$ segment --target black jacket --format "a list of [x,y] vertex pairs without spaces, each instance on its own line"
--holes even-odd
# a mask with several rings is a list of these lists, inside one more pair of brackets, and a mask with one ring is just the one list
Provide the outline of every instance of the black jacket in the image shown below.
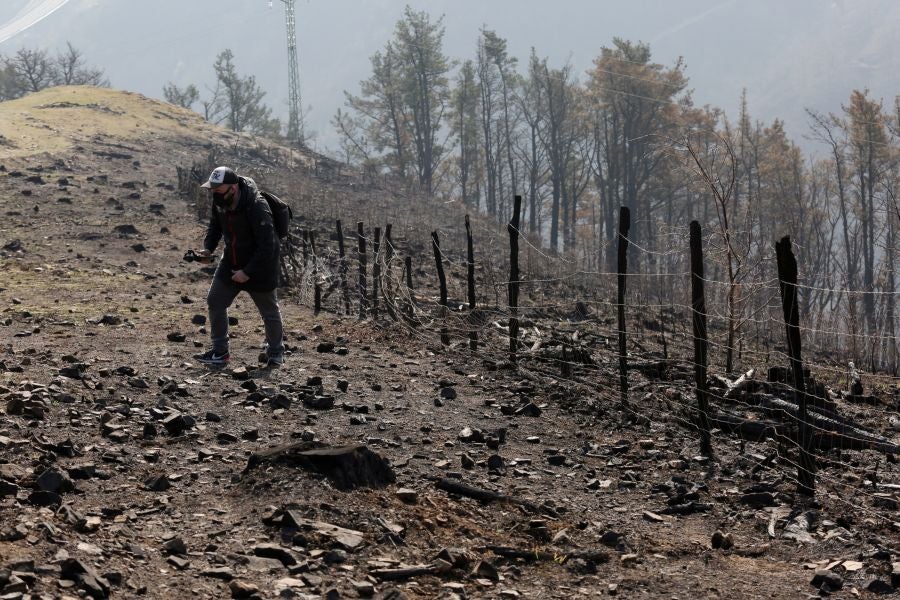
[[279,243],[274,229],[270,207],[251,178],[239,177],[239,202],[233,211],[213,206],[203,247],[213,253],[221,238],[224,238],[224,252],[214,276],[230,281],[234,271],[243,270],[250,280],[240,285],[241,289],[253,291],[269,291],[277,287],[279,275]]

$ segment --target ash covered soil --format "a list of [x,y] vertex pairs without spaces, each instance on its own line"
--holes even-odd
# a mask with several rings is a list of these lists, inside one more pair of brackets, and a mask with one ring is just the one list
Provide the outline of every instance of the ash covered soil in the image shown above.
[[[187,248],[197,248],[205,230],[190,202],[178,194],[176,168],[203,158],[226,135],[187,113],[134,95],[64,88],[65,98],[35,96],[14,106],[19,121],[0,130],[0,199],[3,278],[0,289],[0,598],[293,598],[740,598],[875,597],[897,585],[900,538],[895,491],[878,506],[865,493],[854,499],[826,493],[813,504],[801,502],[784,470],[757,466],[774,444],[744,445],[729,436],[716,437],[717,465],[700,456],[696,436],[657,409],[657,418],[627,421],[613,406],[595,406],[615,396],[614,354],[609,350],[610,379],[593,390],[545,377],[531,377],[468,355],[461,339],[449,349],[385,324],[312,311],[288,294],[281,300],[289,352],[283,369],[257,369],[262,326],[250,299],[241,295],[233,308],[232,362],[225,370],[209,370],[190,358],[208,344],[203,322],[209,274],[180,259]],[[654,381],[635,373],[633,402],[666,404],[666,398],[691,397],[691,381]],[[882,461],[881,480],[898,484],[896,465]],[[873,465],[880,455],[866,451],[851,460]],[[257,454],[290,443],[293,451],[269,456]],[[867,485],[862,476],[843,489]]]

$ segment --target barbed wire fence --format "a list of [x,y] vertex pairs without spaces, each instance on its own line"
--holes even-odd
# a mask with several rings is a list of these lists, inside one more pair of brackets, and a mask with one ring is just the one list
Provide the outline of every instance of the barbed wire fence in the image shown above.
[[[643,247],[621,227],[617,238],[621,254],[617,271],[584,269],[583,262],[548,252],[511,221],[503,231],[493,221],[474,215],[461,219],[458,205],[410,201],[413,196],[349,182],[341,200],[323,186],[308,185],[290,199],[314,218],[301,217],[283,248],[282,274],[290,298],[314,309],[398,330],[431,349],[466,354],[489,369],[509,371],[520,381],[510,388],[515,401],[499,406],[504,415],[540,414],[542,401],[638,429],[652,422],[670,423],[695,435],[701,458],[729,474],[744,475],[755,493],[770,494],[782,483],[794,486],[797,496],[840,503],[879,523],[891,525],[900,502],[899,379],[893,374],[862,371],[846,359],[852,346],[864,345],[895,353],[898,341],[885,332],[863,333],[850,326],[834,299],[866,292],[805,285],[789,238],[782,239],[742,283],[737,315],[728,312],[726,299],[735,286],[716,265],[716,231],[704,234],[696,221],[689,228],[655,223],[659,239],[654,249]],[[723,355],[730,350],[725,334],[728,320],[738,318],[733,373],[725,372]],[[800,295],[832,297],[814,317],[802,322]],[[273,171],[256,178],[277,189],[289,187]],[[672,507],[673,515],[703,509],[688,501]],[[361,219],[350,225],[340,221],[345,214]],[[694,460],[691,449],[683,450],[686,459]]]

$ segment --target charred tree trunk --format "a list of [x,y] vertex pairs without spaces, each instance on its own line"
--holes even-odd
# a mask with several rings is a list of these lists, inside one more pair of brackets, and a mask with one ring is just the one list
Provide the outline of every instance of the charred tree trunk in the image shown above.
[[694,347],[694,362],[696,386],[696,392],[698,403],[698,424],[700,429],[701,451],[705,456],[713,456],[708,415],[709,411],[707,392],[707,352],[708,348],[707,329],[707,318],[705,302],[704,279],[704,266],[703,262],[701,228],[697,221],[692,221],[690,225],[690,237],[693,329]]
[[620,208],[618,243],[617,282],[618,343],[620,378],[620,399],[623,406],[628,407],[627,353],[626,342],[625,305],[627,265],[628,235],[630,227],[630,209],[624,206]]
[[[471,316],[476,307],[475,278],[474,243],[471,228],[469,215],[465,215],[465,224],[467,239],[467,286],[469,310]],[[470,321],[469,325],[471,329],[469,333],[469,344],[472,351],[477,351],[478,345],[478,334],[474,323]]]
[[510,313],[509,330],[509,348],[510,360],[514,365],[517,360],[518,334],[519,326],[518,311],[519,281],[520,277],[518,260],[519,256],[518,242],[519,238],[519,218],[521,211],[521,203],[522,199],[520,195],[516,195],[514,201],[514,210],[512,218],[508,225],[508,231],[510,239],[510,275],[508,293],[508,297]]
[[438,234],[436,230],[431,233],[433,245],[433,249],[439,281],[440,293],[440,298],[439,302],[441,307],[440,314],[442,323],[441,330],[441,343],[445,346],[449,346],[449,336],[446,328],[447,306],[447,289],[446,278],[442,262],[442,254],[440,248]]
[[798,492],[808,496],[814,496],[816,466],[811,452],[812,444],[807,412],[807,399],[803,374],[801,354],[801,339],[799,325],[799,305],[797,299],[797,263],[792,251],[790,237],[785,236],[776,244],[777,262],[782,305],[787,335],[789,354],[798,411],[797,419],[798,423],[799,452],[798,477]]

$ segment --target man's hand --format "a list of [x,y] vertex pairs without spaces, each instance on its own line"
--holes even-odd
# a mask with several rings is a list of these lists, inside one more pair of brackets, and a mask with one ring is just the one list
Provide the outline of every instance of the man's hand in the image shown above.
[[250,279],[243,270],[239,270],[233,272],[231,279],[235,282],[241,284],[246,282]]

